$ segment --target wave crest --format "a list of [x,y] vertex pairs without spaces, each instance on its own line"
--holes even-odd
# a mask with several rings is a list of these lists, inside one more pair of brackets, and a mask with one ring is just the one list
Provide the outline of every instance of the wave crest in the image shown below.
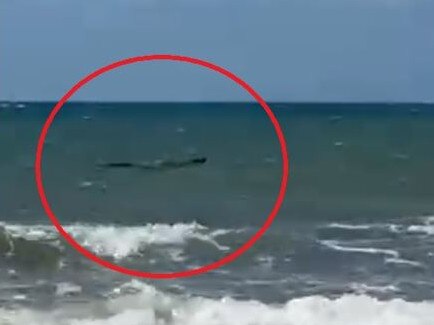
[[[149,224],[138,226],[96,225],[88,224],[74,224],[65,226],[64,229],[82,245],[91,250],[96,254],[111,257],[115,259],[121,259],[129,256],[140,255],[142,250],[152,246],[181,246],[186,244],[191,240],[197,240],[211,245],[217,249],[223,251],[230,249],[218,243],[216,238],[232,232],[232,230],[221,229],[211,230],[204,226],[195,222],[190,223],[160,224]],[[45,225],[25,225],[7,224],[3,223],[0,226],[4,228],[9,237],[16,238],[22,238],[28,241],[48,242],[58,244],[58,234],[53,226]]]
[[24,309],[12,311],[0,308],[0,323],[12,325],[18,324],[49,325],[55,324],[64,325],[100,325],[104,324],[129,325],[179,325],[183,324],[196,325],[208,324],[217,325],[237,324],[242,325],[329,325],[359,324],[382,325],[430,325],[434,316],[434,302],[409,302],[399,299],[381,301],[366,295],[344,295],[336,299],[332,299],[321,296],[312,296],[293,299],[284,304],[267,304],[252,300],[248,301],[236,300],[232,298],[213,299],[201,297],[189,297],[166,294],[149,285],[134,280],[116,289],[104,304],[103,313],[100,307],[96,315],[93,303],[83,308],[76,309],[74,313],[66,307],[52,311],[36,311],[29,309]]

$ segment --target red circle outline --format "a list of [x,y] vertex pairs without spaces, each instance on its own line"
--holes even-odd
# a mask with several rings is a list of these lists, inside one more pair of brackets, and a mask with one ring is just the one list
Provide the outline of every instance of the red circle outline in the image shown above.
[[[280,126],[274,114],[263,98],[250,86],[244,81],[229,71],[212,63],[196,58],[178,55],[168,54],[155,54],[151,55],[137,56],[117,61],[92,72],[77,83],[62,97],[52,110],[44,124],[38,139],[34,169],[37,188],[42,205],[49,218],[57,230],[65,239],[68,243],[84,256],[102,266],[117,272],[132,276],[145,278],[160,279],[169,279],[194,276],[203,273],[216,269],[234,260],[251,248],[256,241],[260,239],[271,225],[275,218],[283,202],[286,191],[289,175],[289,162],[286,141]],[[265,222],[257,232],[246,242],[240,247],[231,253],[212,263],[196,268],[183,271],[168,273],[159,273],[147,272],[126,268],[109,262],[95,255],[83,247],[68,234],[61,225],[51,208],[46,196],[43,184],[41,166],[44,144],[48,131],[56,116],[62,107],[82,86],[106,72],[127,65],[139,62],[152,61],[156,60],[172,61],[188,63],[204,67],[219,73],[232,80],[246,90],[261,106],[265,111],[272,123],[279,141],[282,160],[282,174],[280,187],[278,195],[273,207]]]

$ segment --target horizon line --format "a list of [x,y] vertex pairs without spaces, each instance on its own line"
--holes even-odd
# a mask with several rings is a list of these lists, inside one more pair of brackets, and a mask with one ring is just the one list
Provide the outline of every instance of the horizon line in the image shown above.
[[[265,101],[267,104],[276,105],[310,105],[308,104],[347,105],[349,104],[354,105],[430,105],[434,104],[434,101]],[[251,100],[253,101],[143,101],[121,100],[110,101],[104,100],[70,100],[64,104],[140,104],[216,104],[259,104],[258,102]],[[34,103],[41,104],[56,103],[59,101],[53,100],[4,100],[0,99],[0,103],[19,104]]]

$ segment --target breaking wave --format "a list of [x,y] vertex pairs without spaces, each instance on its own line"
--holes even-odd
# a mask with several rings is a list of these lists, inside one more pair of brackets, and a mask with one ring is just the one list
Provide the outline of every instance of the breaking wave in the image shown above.
[[[147,247],[152,246],[181,246],[186,244],[191,240],[197,240],[209,244],[219,250],[224,251],[230,248],[218,243],[216,238],[232,232],[232,230],[220,229],[212,230],[195,222],[191,223],[159,224],[149,224],[138,226],[99,225],[83,224],[74,224],[65,226],[64,229],[75,239],[81,244],[88,248],[96,254],[111,257],[115,259],[121,259],[129,256],[140,255],[141,251]],[[10,243],[10,250],[13,250],[13,243],[18,239],[27,241],[49,243],[52,245],[60,245],[59,236],[54,227],[47,225],[24,225],[8,224],[2,223],[0,226],[0,233],[3,228],[4,240]]]
[[0,309],[0,323],[7,325],[25,324],[30,325],[142,325],[201,325],[205,324],[216,325],[227,325],[231,324],[244,325],[340,325],[346,324],[375,325],[430,325],[434,316],[434,302],[408,302],[401,299],[382,301],[367,295],[343,295],[335,300],[321,296],[311,296],[293,299],[283,304],[267,304],[254,300],[244,301],[231,298],[214,299],[166,294],[149,285],[134,280],[117,288],[110,293],[106,301],[89,303],[79,308],[67,305],[55,310],[41,311],[25,308],[13,310]]

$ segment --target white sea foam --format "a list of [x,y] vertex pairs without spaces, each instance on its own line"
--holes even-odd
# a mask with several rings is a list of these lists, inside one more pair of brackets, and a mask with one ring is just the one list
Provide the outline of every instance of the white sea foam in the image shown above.
[[415,267],[423,267],[423,265],[422,264],[418,262],[405,259],[399,258],[386,258],[385,261],[386,263],[391,264],[396,264],[407,265]]
[[[110,256],[116,259],[120,259],[129,256],[139,255],[141,250],[149,246],[162,245],[168,245],[181,246],[186,244],[190,240],[198,240],[209,244],[222,251],[230,249],[218,243],[216,238],[229,233],[233,230],[220,229],[212,230],[195,222],[190,223],[162,224],[149,224],[141,226],[89,225],[91,224],[76,224],[64,226],[64,229],[76,240],[81,244],[99,255]],[[28,240],[41,241],[52,241],[59,238],[57,233],[53,226],[45,225],[25,225],[7,224],[0,224],[7,232],[10,236],[24,238]],[[172,255],[181,260],[181,254],[177,253]]]
[[357,225],[355,224],[351,224],[335,223],[331,223],[326,226],[326,228],[327,228],[346,229],[347,230],[368,230],[372,228],[372,225],[362,224]]
[[81,286],[77,285],[73,283],[67,282],[61,282],[56,284],[56,290],[55,294],[58,296],[67,296],[80,294],[82,290]]
[[374,254],[385,255],[384,262],[387,264],[394,264],[403,265],[421,268],[425,266],[419,262],[401,258],[400,254],[398,251],[390,249],[386,249],[370,247],[360,247],[343,245],[339,241],[331,240],[324,240],[319,243],[331,249],[338,251],[355,253]]
[[[183,245],[188,241],[194,239],[206,242],[221,250],[229,249],[219,244],[209,230],[205,227],[196,223],[183,224],[185,223],[172,224],[174,225],[162,224],[150,224],[143,226],[135,226],[125,227],[100,225],[92,227],[85,225],[77,225],[71,226],[66,229],[70,234],[85,246],[91,248],[96,254],[112,256],[115,258],[123,258],[130,255],[138,255],[143,248],[153,245]],[[174,255],[180,256],[179,253]]]
[[272,268],[275,262],[275,257],[274,257],[270,255],[260,255],[255,258],[255,260],[263,267],[268,268]]
[[170,295],[160,292],[153,287],[137,281],[132,282],[117,289],[104,305],[98,304],[99,308],[95,308],[95,304],[90,303],[75,309],[66,305],[51,311],[38,311],[30,309],[24,309],[12,310],[0,309],[0,324],[11,325],[23,324],[30,325],[141,325],[227,325],[231,324],[244,325],[399,325],[431,325],[434,318],[434,302],[430,301],[420,302],[409,302],[399,299],[381,301],[366,295],[344,295],[336,299],[331,299],[320,296],[305,297],[291,300],[284,304],[267,304],[257,301],[243,301],[230,298],[224,298],[217,300],[200,297],[190,297]]
[[51,240],[57,238],[57,234],[52,226],[46,225],[27,225],[11,224],[0,222],[0,228],[4,228],[6,230],[7,234],[13,237],[20,237],[29,240],[39,241],[40,240]]
[[79,188],[84,190],[85,189],[91,188],[94,184],[94,182],[87,180],[83,180],[79,182],[78,186]]
[[424,217],[415,218],[418,222],[410,225],[406,224],[386,223],[359,224],[341,223],[331,223],[324,226],[324,228],[351,230],[363,230],[382,229],[394,233],[408,233],[423,234],[427,235],[432,236],[434,235],[434,216],[426,216]]
[[383,255],[390,256],[394,258],[399,258],[399,254],[397,251],[390,249],[385,249],[370,247],[360,247],[341,245],[338,241],[330,240],[324,240],[319,242],[321,243],[321,244],[329,248],[337,251],[348,252],[358,253],[373,254],[378,254]]
[[408,230],[409,232],[420,233],[424,233],[428,235],[434,235],[434,224],[432,225],[415,225],[409,226]]
[[415,233],[420,233],[432,236],[433,234],[434,236],[434,216],[423,217],[423,223],[421,224],[414,225],[410,225],[407,229],[408,232]]
[[12,299],[16,301],[23,301],[27,299],[27,296],[24,294],[16,294],[18,295],[13,295]]
[[382,223],[362,224],[358,224],[336,223],[330,223],[325,226],[325,228],[339,229],[348,230],[370,230],[377,229],[384,230],[389,232],[398,233],[402,232],[405,228],[401,225],[390,223]]
[[397,287],[393,285],[386,285],[382,286],[376,285],[369,285],[361,283],[353,283],[349,285],[351,286],[350,287],[355,293],[359,294],[374,293],[395,293],[400,291],[401,290]]

